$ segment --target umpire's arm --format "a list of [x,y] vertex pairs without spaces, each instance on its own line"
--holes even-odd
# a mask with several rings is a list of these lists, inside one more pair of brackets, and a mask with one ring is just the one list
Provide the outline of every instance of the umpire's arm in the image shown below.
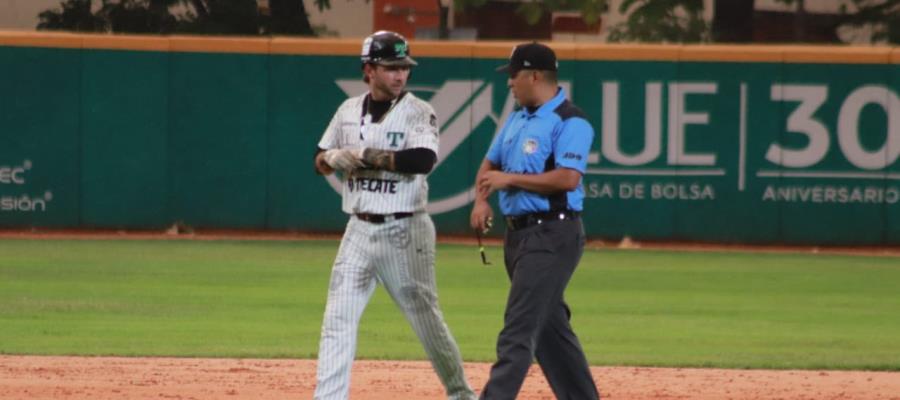
[[[489,229],[493,215],[493,211],[488,201],[491,191],[484,191],[479,188],[476,192],[472,211],[470,217],[470,226],[474,229],[481,232],[485,232]],[[487,159],[484,159],[476,175],[476,184],[488,173],[494,171],[499,170],[500,166],[494,164]]]
[[563,167],[539,174],[523,174],[505,173],[501,171],[488,171],[482,174],[478,182],[478,192],[492,193],[497,190],[516,188],[544,195],[566,192],[576,189],[582,177],[581,172],[569,168]]

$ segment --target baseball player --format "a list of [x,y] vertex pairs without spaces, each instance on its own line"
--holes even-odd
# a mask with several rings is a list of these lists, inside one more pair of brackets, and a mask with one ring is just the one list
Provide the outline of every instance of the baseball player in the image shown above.
[[476,399],[464,376],[460,353],[438,306],[434,271],[435,251],[435,228],[425,209],[428,191],[426,177],[436,162],[439,144],[437,119],[433,107],[405,90],[411,67],[418,64],[410,56],[407,42],[399,33],[379,31],[366,38],[362,50],[363,79],[369,86],[369,93],[347,99],[338,109],[322,137],[315,160],[316,170],[322,174],[339,173],[343,186],[342,208],[350,217],[333,267],[321,335],[315,396],[316,400],[347,399],[359,321],[378,281],[382,284],[411,325],[422,344],[450,399]]

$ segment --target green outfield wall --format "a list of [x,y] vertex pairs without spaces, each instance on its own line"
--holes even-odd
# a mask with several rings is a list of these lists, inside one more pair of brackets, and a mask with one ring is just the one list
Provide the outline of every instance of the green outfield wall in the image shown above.
[[[363,92],[356,40],[184,38],[0,33],[0,227],[158,229],[179,221],[200,228],[342,231],[347,217],[341,214],[337,182],[315,175],[311,164],[317,141],[337,106],[347,97]],[[790,46],[614,46],[554,44],[561,61],[561,81],[597,130],[584,182],[586,230],[591,237],[724,242],[847,245],[898,245],[900,236],[900,49]],[[413,41],[411,49],[420,64],[413,72],[409,89],[435,106],[442,128],[439,164],[431,175],[430,210],[441,233],[467,234],[473,176],[498,126],[514,107],[504,76],[492,71],[508,56],[512,43],[451,43]]]

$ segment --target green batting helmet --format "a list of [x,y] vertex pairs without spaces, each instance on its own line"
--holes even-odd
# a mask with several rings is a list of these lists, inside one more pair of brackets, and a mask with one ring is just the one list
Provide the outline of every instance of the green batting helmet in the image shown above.
[[418,63],[411,58],[407,40],[401,35],[395,32],[389,31],[378,31],[366,38],[363,43],[361,57],[362,64],[375,64],[389,66],[414,66]]

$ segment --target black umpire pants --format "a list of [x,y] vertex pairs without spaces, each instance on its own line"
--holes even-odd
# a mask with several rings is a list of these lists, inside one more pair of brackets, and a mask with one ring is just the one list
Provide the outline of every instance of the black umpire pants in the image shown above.
[[497,342],[497,361],[492,367],[490,377],[481,395],[483,400],[511,400],[516,398],[535,356],[557,399],[562,400],[587,400],[600,399],[582,348],[569,322],[570,311],[563,298],[564,291],[582,255],[585,242],[584,230],[580,219],[550,221],[513,231],[508,231],[505,240],[505,264],[511,283],[505,314],[505,323]]

